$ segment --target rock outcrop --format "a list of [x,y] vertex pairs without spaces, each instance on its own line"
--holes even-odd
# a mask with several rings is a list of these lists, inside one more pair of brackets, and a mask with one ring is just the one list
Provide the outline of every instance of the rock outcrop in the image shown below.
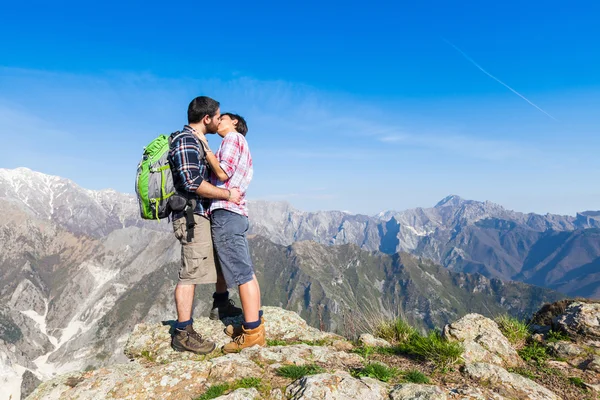
[[[516,398],[534,400],[554,400],[571,398],[569,392],[560,396],[551,388],[507,368],[524,364],[493,321],[476,314],[470,314],[444,328],[447,339],[462,341],[467,353],[470,348],[479,348],[478,353],[464,354],[465,364],[447,377],[424,361],[418,368],[431,374],[430,383],[412,383],[410,379],[423,379],[415,370],[415,359],[405,358],[400,354],[384,356],[390,367],[376,361],[390,375],[384,376],[366,368],[375,362],[374,349],[384,349],[381,354],[392,354],[395,348],[379,338],[364,336],[362,342],[353,343],[335,334],[320,331],[307,325],[296,313],[273,307],[264,307],[265,325],[269,346],[248,348],[236,354],[223,355],[219,349],[206,356],[175,352],[169,347],[170,324],[141,324],[136,326],[125,346],[125,353],[131,362],[88,371],[66,374],[41,384],[28,398],[32,400],[53,399],[196,399],[209,390],[221,395],[218,399],[240,400],[259,399],[284,400],[343,399],[430,400],[457,399],[472,400]],[[199,317],[193,326],[200,334],[215,340],[220,347],[230,339],[223,332],[224,323]],[[596,371],[598,360],[593,358],[579,375],[590,377],[585,371]],[[597,380],[589,379],[584,383],[590,391],[600,384],[600,376]],[[555,361],[554,367],[574,368],[567,363]],[[498,363],[482,362],[478,358],[489,359]],[[291,369],[297,372],[285,374],[281,371]],[[367,355],[360,349],[371,349]]]
[[548,389],[527,378],[515,373],[511,373],[499,366],[486,363],[475,363],[466,365],[465,371],[468,376],[485,385],[497,387],[501,395],[511,398],[538,400],[559,400],[559,397]]
[[594,303],[572,302],[567,308],[564,313],[558,316],[553,322],[555,327],[569,335],[572,339],[600,340],[600,302]]
[[497,324],[492,320],[477,314],[469,314],[464,317],[444,327],[443,334],[449,340],[462,342],[465,349],[463,356],[466,363],[483,362],[511,367],[520,365],[522,361],[517,353],[508,340],[500,331]]

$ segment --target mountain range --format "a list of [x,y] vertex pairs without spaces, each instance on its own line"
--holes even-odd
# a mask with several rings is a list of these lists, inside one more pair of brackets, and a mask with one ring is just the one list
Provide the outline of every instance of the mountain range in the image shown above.
[[[437,327],[470,311],[494,316],[506,312],[520,317],[533,313],[542,303],[564,297],[556,291],[511,280],[520,280],[551,288],[559,281],[567,293],[583,292],[598,297],[598,274],[600,213],[586,212],[573,217],[526,215],[509,211],[491,203],[472,202],[451,196],[432,208],[367,216],[334,211],[310,213],[299,211],[284,203],[250,202],[252,234],[250,245],[265,304],[294,310],[316,327],[348,332],[369,321],[369,316],[401,314],[419,327]],[[21,168],[13,170],[0,170],[0,207],[3,217],[0,226],[0,280],[0,380],[19,383],[24,372],[31,371],[37,378],[46,379],[57,373],[124,360],[122,353],[123,344],[135,323],[170,320],[175,314],[172,298],[180,252],[168,222],[140,221],[135,197],[110,190],[90,192],[68,180]],[[212,288],[203,287],[197,294],[195,314],[207,314]]]

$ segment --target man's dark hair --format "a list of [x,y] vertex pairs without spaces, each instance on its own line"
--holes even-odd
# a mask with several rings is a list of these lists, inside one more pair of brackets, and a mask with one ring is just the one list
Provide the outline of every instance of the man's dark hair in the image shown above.
[[199,96],[191,101],[188,107],[188,123],[200,123],[205,116],[214,117],[216,113],[219,108],[220,104],[219,102],[209,97],[203,96]]
[[239,115],[227,112],[228,113],[223,113],[222,116],[226,115],[230,117],[233,120],[237,120],[236,131],[244,136],[247,134],[248,130],[247,124],[244,118]]

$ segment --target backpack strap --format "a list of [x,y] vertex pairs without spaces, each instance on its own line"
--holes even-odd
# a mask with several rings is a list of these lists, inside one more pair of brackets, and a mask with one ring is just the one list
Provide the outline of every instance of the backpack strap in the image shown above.
[[[192,242],[194,238],[194,230],[196,223],[194,217],[194,211],[196,207],[197,203],[195,199],[189,199],[188,196],[184,196],[187,200],[185,209],[184,210],[184,215],[186,222],[186,229],[187,235],[186,239],[188,243]],[[169,137],[169,148],[172,148],[172,142],[185,132],[177,131],[172,133]],[[207,165],[207,161],[205,155],[204,150],[201,145],[202,153],[200,159]]]

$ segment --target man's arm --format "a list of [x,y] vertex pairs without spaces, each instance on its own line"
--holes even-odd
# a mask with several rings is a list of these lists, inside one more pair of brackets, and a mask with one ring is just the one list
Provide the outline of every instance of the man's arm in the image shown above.
[[239,205],[240,201],[240,192],[238,188],[228,189],[224,189],[216,187],[208,182],[202,181],[196,190],[196,194],[202,197],[212,199],[216,199],[227,200]]

